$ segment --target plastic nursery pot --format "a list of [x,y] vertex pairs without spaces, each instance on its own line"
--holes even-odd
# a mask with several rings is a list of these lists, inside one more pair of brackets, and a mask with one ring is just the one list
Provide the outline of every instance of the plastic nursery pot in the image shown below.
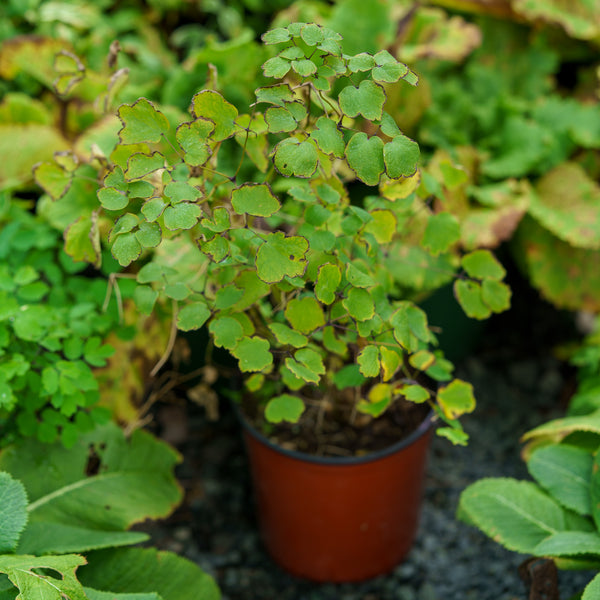
[[293,575],[320,582],[345,582],[360,581],[388,572],[405,558],[412,546],[418,525],[432,421],[431,414],[410,436],[385,450],[362,457],[324,458],[282,449],[272,443],[243,419],[244,435],[249,457],[261,531],[268,552],[278,564]]

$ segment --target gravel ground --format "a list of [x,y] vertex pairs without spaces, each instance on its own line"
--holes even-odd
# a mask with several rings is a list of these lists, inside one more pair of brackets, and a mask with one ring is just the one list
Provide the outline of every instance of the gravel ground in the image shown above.
[[[434,437],[430,454],[424,501],[417,540],[406,561],[389,574],[358,584],[315,584],[289,576],[277,567],[263,550],[257,530],[246,458],[238,427],[232,414],[227,411],[217,423],[207,423],[201,414],[187,415],[190,435],[181,447],[186,459],[178,472],[186,491],[186,501],[173,517],[154,531],[156,544],[183,554],[214,575],[223,593],[223,600],[493,600],[524,600],[530,596],[518,573],[518,567],[526,557],[505,550],[475,529],[455,520],[455,513],[460,493],[468,484],[484,476],[528,477],[520,455],[519,436],[532,427],[563,413],[571,377],[551,354],[548,332],[509,328],[500,320],[483,349],[460,364],[457,375],[473,383],[478,401],[477,410],[462,421],[471,438],[469,447],[455,447],[442,438]],[[578,572],[559,572],[560,599],[566,600],[583,587],[593,574]]]

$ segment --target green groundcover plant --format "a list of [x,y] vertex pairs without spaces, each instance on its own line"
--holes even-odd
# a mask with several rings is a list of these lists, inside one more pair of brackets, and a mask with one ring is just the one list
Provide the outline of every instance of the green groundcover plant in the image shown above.
[[[475,407],[471,384],[451,378],[452,365],[433,346],[436,340],[422,309],[398,293],[398,286],[385,267],[389,247],[400,241],[433,257],[451,252],[458,273],[453,290],[466,311],[482,319],[509,306],[510,293],[503,281],[504,269],[487,249],[462,255],[458,249],[459,223],[450,213],[434,211],[435,178],[418,170],[419,146],[400,131],[392,116],[386,112],[386,85],[416,85],[417,76],[388,52],[343,54],[338,33],[312,23],[294,23],[262,35],[272,55],[263,65],[264,76],[275,83],[258,88],[251,113],[242,114],[215,89],[203,89],[192,98],[189,115],[171,121],[157,104],[143,97],[118,109],[120,128],[114,150],[72,170],[56,162],[40,163],[35,170],[36,181],[59,205],[82,169],[96,166],[100,183],[96,203],[69,228],[67,238],[73,258],[100,264],[100,241],[106,241],[118,263],[136,276],[134,298],[141,313],[150,314],[157,304],[171,304],[177,329],[185,331],[208,327],[212,344],[231,353],[245,377],[246,390],[262,396],[268,422],[297,421],[304,410],[306,389],[319,389],[331,398],[345,389],[358,389],[369,380],[374,384],[355,400],[357,410],[377,418],[400,397],[430,405],[447,425],[437,431],[462,444],[467,438],[456,418]],[[437,396],[417,379],[421,372],[442,383]]]
[[150,539],[146,532],[130,530],[131,526],[144,520],[167,517],[181,500],[182,492],[173,475],[173,468],[180,458],[174,450],[145,431],[136,431],[128,440],[115,424],[107,424],[83,436],[68,450],[61,444],[45,444],[29,439],[4,449],[0,454],[0,597],[4,600],[168,600],[216,600],[221,596],[215,582],[196,565],[177,555],[147,547],[131,547]]
[[[509,478],[485,478],[467,487],[461,495],[457,512],[458,518],[481,529],[484,533],[510,550],[524,554],[553,559],[559,568],[600,571],[600,455],[600,399],[599,388],[600,366],[600,350],[597,328],[572,355],[571,362],[578,367],[578,386],[565,417],[547,422],[526,433],[523,438],[527,443],[523,453],[530,474],[535,481],[521,481]],[[589,600],[597,598],[600,591],[600,575],[596,575],[578,598]]]

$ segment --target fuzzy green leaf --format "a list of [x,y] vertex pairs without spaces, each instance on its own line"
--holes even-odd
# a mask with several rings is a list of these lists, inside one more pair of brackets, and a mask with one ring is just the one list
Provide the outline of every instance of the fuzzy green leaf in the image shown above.
[[124,125],[119,132],[119,136],[122,144],[152,143],[156,143],[160,141],[164,133],[168,131],[169,127],[169,123],[165,116],[148,100],[144,98],[140,98],[131,105],[124,105],[119,108],[118,115]]
[[242,372],[252,372],[261,371],[270,366],[273,362],[273,356],[269,350],[270,346],[268,341],[253,335],[252,337],[244,337],[231,352],[234,357],[238,359],[239,367]]
[[396,136],[389,142],[384,145],[383,150],[384,161],[387,175],[392,179],[396,179],[402,177],[409,177],[415,174],[420,155],[420,150],[418,144],[404,135],[401,134]]
[[268,234],[258,251],[256,257],[257,276],[265,283],[275,283],[281,281],[285,276],[292,277],[301,276],[306,268],[305,255],[308,249],[308,243],[305,238],[298,236],[286,237],[282,231]]
[[300,398],[287,394],[283,394],[270,400],[265,407],[265,418],[272,423],[279,423],[283,421],[293,423],[297,423],[305,409],[305,405]]
[[359,179],[368,185],[377,185],[385,168],[383,153],[384,143],[379,137],[373,136],[369,138],[367,134],[363,132],[357,132],[349,141],[346,148],[346,158],[350,167],[356,174]]
[[275,166],[280,174],[287,177],[294,176],[301,178],[309,178],[315,173],[318,163],[318,152],[314,142],[308,141],[300,141],[295,138],[287,138],[275,146],[273,159]]
[[325,317],[322,308],[315,298],[308,296],[300,299],[295,298],[290,301],[286,307],[285,312],[285,317],[294,329],[302,333],[307,334],[324,325],[325,323]]
[[368,79],[364,79],[357,87],[349,85],[342,89],[339,95],[339,106],[343,113],[350,118],[354,118],[360,115],[369,120],[377,120],[381,119],[384,105],[386,100],[385,92],[381,86]]
[[590,492],[590,486],[593,464],[593,457],[589,452],[573,446],[565,445],[551,445],[535,450],[527,462],[527,468],[536,481],[564,506],[582,515],[591,515],[592,511]]
[[457,514],[458,518],[481,529],[484,533],[508,549],[525,554],[533,554],[538,544],[551,535],[566,528],[564,510],[533,483],[505,478],[490,478],[480,480],[468,487],[461,495]]
[[281,205],[268,184],[259,184],[247,183],[233,190],[231,200],[234,210],[239,214],[246,214],[263,217],[267,217],[272,215],[278,211]]
[[4,472],[0,472],[0,523],[2,523],[0,530],[0,554],[11,553],[15,551],[19,537],[25,526],[28,520],[27,507],[27,495],[24,487],[21,482],[15,479],[8,473]]

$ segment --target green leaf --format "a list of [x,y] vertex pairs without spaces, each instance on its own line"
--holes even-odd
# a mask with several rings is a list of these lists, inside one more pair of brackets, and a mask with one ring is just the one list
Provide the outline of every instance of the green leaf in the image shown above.
[[116,211],[126,208],[129,202],[129,199],[126,193],[113,187],[103,187],[98,190],[97,195],[99,201],[104,209]]
[[278,231],[267,235],[263,244],[259,247],[256,257],[257,276],[265,283],[275,283],[281,281],[285,276],[294,277],[303,275],[306,268],[305,255],[308,249],[308,243],[305,238],[298,236],[286,237],[283,232]]
[[153,248],[159,245],[162,239],[162,231],[159,225],[156,223],[141,222],[138,229],[135,233],[137,239],[142,246],[146,248]]
[[0,554],[11,553],[15,551],[20,535],[24,528],[28,520],[27,507],[27,495],[24,487],[21,482],[15,479],[8,473],[4,472],[0,472],[0,522],[2,526],[0,529]]
[[346,297],[342,301],[343,306],[353,318],[359,321],[366,321],[372,318],[375,313],[375,304],[370,292],[365,289],[353,287],[349,291]]
[[136,307],[142,314],[149,315],[152,313],[155,304],[158,297],[158,292],[149,286],[139,285],[135,288],[134,295],[134,300]]
[[350,167],[356,174],[359,179],[368,185],[377,185],[385,168],[383,153],[384,142],[377,136],[368,137],[366,133],[360,132],[354,134],[348,143],[346,149],[346,158]]
[[401,392],[407,400],[416,403],[421,403],[426,402],[430,397],[430,392],[423,387],[419,385],[406,385],[401,388]]
[[41,186],[48,195],[54,200],[58,200],[67,192],[71,185],[74,175],[55,163],[44,162],[36,165],[33,170],[34,178],[37,184]]
[[461,494],[457,514],[458,518],[481,529],[484,533],[508,549],[525,554],[533,554],[538,544],[551,535],[566,528],[564,510],[533,483],[505,478],[482,479],[471,485]]
[[206,242],[200,242],[200,248],[202,252],[210,257],[216,263],[223,261],[230,251],[230,246],[228,241],[223,237],[217,236]]
[[163,214],[165,227],[171,231],[191,229],[196,225],[201,214],[201,210],[199,206],[195,204],[186,202],[180,202],[173,206],[166,207]]
[[325,349],[334,354],[341,356],[346,356],[348,352],[348,348],[346,344],[342,341],[338,339],[335,335],[333,327],[330,326],[323,329],[323,345]]
[[234,210],[239,214],[248,214],[256,216],[266,217],[271,216],[278,211],[281,205],[278,199],[273,193],[268,184],[261,184],[247,183],[233,190],[231,200]]
[[431,341],[431,333],[428,326],[427,317],[426,313],[421,309],[410,302],[405,301],[400,303],[398,308],[390,318],[390,322],[394,328],[394,337],[403,347],[410,351],[414,351],[415,345],[411,339],[411,335],[420,341],[427,342]]
[[286,28],[279,27],[268,31],[262,34],[261,39],[265,45],[269,45],[281,43],[289,41],[291,38],[290,34]]
[[231,219],[228,210],[224,207],[218,207],[214,209],[211,219],[207,218],[203,218],[200,223],[202,227],[216,233],[220,233],[229,229],[231,225]]
[[353,73],[369,71],[375,66],[375,61],[372,55],[364,52],[351,57],[350,57],[348,61],[348,69]]
[[480,284],[474,281],[456,280],[454,284],[454,293],[459,303],[467,316],[480,320],[488,318],[492,312],[490,307],[482,300],[482,289]]
[[283,394],[270,400],[265,407],[265,417],[269,422],[274,423],[286,422],[297,423],[305,409],[305,405],[300,398],[287,394]]
[[257,103],[268,103],[283,107],[287,103],[294,101],[294,95],[289,85],[287,84],[278,84],[271,86],[261,87],[256,90],[256,97]]
[[219,318],[212,320],[209,325],[209,330],[213,337],[214,342],[217,347],[222,347],[232,350],[244,336],[244,332],[240,323],[236,320],[230,317],[219,317]]
[[269,341],[255,336],[250,337],[244,337],[231,352],[234,357],[238,359],[239,367],[242,372],[249,372],[261,371],[269,367],[273,362],[273,356],[270,351]]
[[342,133],[338,128],[337,123],[333,120],[322,116],[315,123],[316,128],[310,133],[310,137],[315,140],[320,150],[326,154],[341,158],[343,157],[345,147]]
[[191,291],[185,283],[179,281],[174,283],[168,283],[164,288],[164,294],[168,297],[174,300],[180,301],[184,300],[190,296]]
[[464,256],[461,261],[462,266],[470,277],[481,279],[501,280],[505,276],[506,272],[504,268],[489,250],[476,250]]
[[143,204],[141,211],[145,218],[150,222],[156,221],[163,213],[167,205],[162,198],[156,197],[157,198],[152,198]]
[[[0,572],[6,573],[11,582],[20,590],[19,598],[26,600],[63,600],[67,598],[71,600],[86,600],[86,596],[82,587],[75,574],[76,569],[87,562],[82,556],[74,555],[51,556],[39,557],[25,555],[19,556],[2,555],[0,559]],[[41,573],[40,569],[48,569],[61,574],[60,578]]]
[[484,303],[494,312],[498,313],[510,308],[511,291],[509,287],[502,282],[488,279],[483,281],[481,285],[481,296]]
[[324,41],[325,35],[321,26],[314,23],[308,23],[302,27],[300,32],[300,36],[305,43],[309,46],[315,46]]
[[384,105],[386,100],[386,96],[382,86],[368,79],[364,79],[357,87],[349,85],[342,89],[338,98],[341,111],[348,117],[354,118],[360,115],[367,119],[375,121],[381,119]]
[[304,335],[296,331],[281,323],[270,323],[269,328],[272,332],[279,343],[285,345],[290,345],[296,348],[302,348],[308,344],[308,338]]
[[148,100],[144,98],[140,98],[130,105],[124,105],[119,108],[118,115],[124,125],[119,132],[119,136],[122,144],[135,144],[144,142],[151,143],[156,143],[160,141],[162,137],[169,129],[169,123],[165,116]]
[[307,334],[321,327],[325,324],[325,317],[322,308],[315,298],[309,296],[300,299],[296,298],[292,299],[285,308],[285,317],[294,329],[302,333]]
[[309,348],[303,348],[296,351],[293,359],[289,357],[285,359],[285,364],[290,371],[298,378],[306,382],[317,383],[320,381],[321,375],[325,374],[325,367],[322,358],[319,353]]
[[600,535],[595,532],[573,531],[560,531],[551,535],[542,541],[536,546],[534,554],[538,556],[559,557],[575,557],[583,555],[593,556],[595,557],[600,556]]
[[235,120],[238,116],[238,112],[237,108],[225,100],[222,95],[217,92],[210,90],[202,90],[193,97],[191,108],[193,116],[197,119],[201,118],[210,120],[215,124],[215,128],[210,137],[213,141],[218,142],[233,136],[235,129]]
[[177,319],[177,326],[179,330],[186,331],[200,329],[209,318],[211,314],[210,310],[205,302],[198,301],[186,305],[178,312]]
[[427,223],[421,243],[434,256],[447,251],[460,240],[460,225],[456,217],[450,213],[446,212],[442,212],[433,215],[428,218]]
[[564,506],[582,515],[592,515],[590,492],[590,484],[594,459],[590,453],[577,447],[562,444],[546,446],[533,451],[527,462],[527,468],[536,481]]
[[387,175],[392,179],[396,179],[402,177],[410,177],[416,173],[420,154],[419,144],[401,134],[396,136],[389,142],[384,145],[383,150],[384,161]]
[[153,152],[152,154],[136,153],[131,156],[127,162],[127,167],[124,173],[126,180],[129,181],[141,178],[157,170],[164,168],[165,164],[165,158],[160,152]]
[[114,354],[114,348],[108,344],[103,344],[102,339],[97,336],[92,336],[86,340],[83,350],[83,355],[86,362],[95,367],[102,367],[106,365],[106,359]]
[[359,264],[348,263],[346,269],[346,277],[348,281],[352,286],[362,288],[367,288],[372,286],[376,283],[371,276],[363,271],[358,265]]
[[111,253],[124,268],[140,257],[142,248],[135,233],[124,233],[126,234],[119,235],[112,245]]
[[199,189],[192,185],[191,185],[184,181],[171,181],[164,187],[164,195],[169,198],[172,204],[179,203],[183,201],[194,201],[200,198],[202,195]]
[[393,83],[407,76],[409,72],[408,67],[402,63],[398,62],[387,50],[381,50],[374,55],[374,59],[377,66],[372,71],[372,76],[375,81],[380,81],[386,83]]
[[314,142],[309,140],[301,142],[295,138],[287,138],[276,145],[273,158],[276,169],[282,175],[287,177],[294,176],[301,178],[309,178],[315,173],[318,163],[318,152]]
[[589,584],[585,588],[581,600],[594,600],[600,596],[600,575],[596,575]]
[[380,352],[381,366],[383,370],[383,381],[386,382],[392,378],[398,370],[402,362],[402,353],[395,350],[392,350],[382,345]]
[[321,303],[329,305],[335,301],[337,288],[341,282],[341,273],[339,268],[337,265],[328,263],[319,267],[319,269],[315,286],[315,294],[317,298]]
[[187,123],[183,123],[176,129],[176,137],[177,141],[184,152],[184,160],[187,165],[192,166],[203,166],[212,155],[212,151],[208,143],[207,139],[214,131],[215,127],[215,123],[205,118],[199,118],[194,121]]
[[265,120],[267,124],[269,132],[273,133],[290,132],[295,130],[298,124],[291,113],[286,108],[280,107],[269,107],[265,113]]
[[296,73],[302,77],[309,77],[317,72],[317,66],[312,60],[304,58],[305,59],[293,60],[291,62],[291,67]]
[[[156,593],[161,600],[219,600],[220,592],[212,577],[203,571],[194,563],[171,552],[159,551],[154,548],[122,548],[99,551],[94,553],[93,560],[80,574],[81,581],[87,587],[103,590],[109,590],[114,593],[141,594]],[[144,597],[138,598],[134,597],[122,599],[125,600],[150,600]],[[108,600],[112,600],[112,594]]]
[[81,217],[68,227],[65,233],[65,250],[74,260],[88,262],[98,267],[100,266],[101,260],[100,234],[95,217]]
[[374,236],[376,241],[381,244],[386,244],[392,241],[397,231],[398,222],[396,217],[392,211],[386,210],[375,210],[370,213],[372,220],[365,225],[365,232]]
[[445,416],[450,419],[455,419],[464,414],[472,412],[476,405],[472,384],[457,379],[438,390],[437,401]]
[[597,529],[599,528],[600,522],[600,477],[599,473],[600,467],[600,458],[597,453],[594,456],[593,462],[592,475],[590,483],[590,498],[592,510],[592,516]]
[[268,59],[262,66],[263,72],[266,77],[271,77],[281,79],[288,73],[291,68],[291,63],[287,60],[278,56]]
[[372,378],[378,376],[380,371],[379,348],[374,345],[367,345],[360,352],[357,359],[360,369],[360,373],[367,378]]

